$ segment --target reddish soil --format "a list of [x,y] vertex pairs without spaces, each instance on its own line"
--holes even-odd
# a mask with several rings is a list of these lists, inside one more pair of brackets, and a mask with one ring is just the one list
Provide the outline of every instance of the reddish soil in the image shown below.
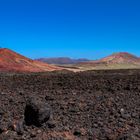
[[120,64],[129,64],[138,65],[139,67],[140,63],[140,58],[131,54],[130,54],[126,52],[123,52],[119,53],[115,53],[111,55],[95,61],[91,61],[80,63],[84,65],[85,63],[85,65],[87,64],[93,66],[103,65],[107,64],[105,65]]
[[140,59],[137,57],[133,55],[126,52],[122,52],[120,53],[115,53],[111,55],[100,60],[99,61],[103,62],[116,64],[117,63],[127,63],[125,64],[129,63],[132,64],[130,63],[135,64],[139,63],[140,65]]
[[36,72],[49,71],[58,70],[61,68],[54,66],[41,62],[32,60],[21,55],[8,49],[4,48],[3,48],[1,49],[0,50],[0,71],[11,71],[28,72]]
[[[27,74],[5,73],[0,73],[0,93],[1,97],[0,104],[0,139],[3,140],[139,140],[140,138],[140,70],[113,70],[111,71],[93,71],[81,72],[77,73],[61,71],[62,72],[53,72],[41,73]],[[50,119],[48,120],[40,126],[33,125],[28,125],[25,121],[25,108],[27,104],[27,100],[32,97],[36,97],[41,100],[41,104],[37,100],[35,104],[38,105],[38,109],[42,109],[42,105],[47,103],[51,111]],[[32,118],[36,117],[31,112]]]

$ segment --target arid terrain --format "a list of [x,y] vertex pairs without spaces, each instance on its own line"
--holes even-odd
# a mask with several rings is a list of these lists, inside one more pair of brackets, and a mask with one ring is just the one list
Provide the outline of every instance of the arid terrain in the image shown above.
[[46,58],[36,59],[34,60],[26,57],[18,53],[6,48],[0,48],[0,72],[6,71],[9,72],[44,72],[48,71],[65,70],[63,69],[70,71],[77,72],[91,70],[97,70],[124,69],[140,69],[140,58],[134,55],[124,52],[115,53],[106,57],[102,58],[98,60],[91,60],[91,61],[87,59],[74,59],[59,57],[61,58]]
[[105,57],[98,60],[95,60],[81,63],[74,65],[81,70],[96,70],[113,69],[140,69],[140,58],[132,54],[125,52],[118,52],[120,53],[115,53],[111,55]]
[[37,59],[38,61],[45,62],[51,64],[56,64],[62,68],[67,69],[73,71],[79,71],[94,70],[98,70],[121,69],[140,69],[140,59],[139,57],[134,55],[127,52],[117,52],[119,53],[114,53],[110,55],[97,60],[79,59],[75,60],[69,59],[71,60],[64,58],[47,58]]
[[6,72],[0,74],[0,98],[1,96],[0,105],[0,140],[139,140],[140,138],[140,70],[107,70],[105,71],[89,71],[76,73],[65,71],[38,73],[14,73]]
[[47,64],[47,63],[40,62],[35,60],[33,60],[24,56],[9,49],[5,48],[0,48],[0,70],[1,72],[5,71],[9,72],[7,71],[14,72],[12,71],[21,72],[40,72],[47,71],[60,70],[60,68],[56,66]]
[[0,0],[0,140],[140,140],[140,48],[140,0]]

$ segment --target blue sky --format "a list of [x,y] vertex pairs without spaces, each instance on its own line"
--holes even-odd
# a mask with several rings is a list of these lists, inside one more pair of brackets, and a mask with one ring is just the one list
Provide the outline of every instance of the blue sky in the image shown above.
[[138,0],[0,0],[0,46],[12,49],[26,56],[31,58],[46,57],[53,57],[66,56],[74,58],[82,58],[97,59],[104,56],[108,55],[114,52],[127,51],[140,56],[140,1]]

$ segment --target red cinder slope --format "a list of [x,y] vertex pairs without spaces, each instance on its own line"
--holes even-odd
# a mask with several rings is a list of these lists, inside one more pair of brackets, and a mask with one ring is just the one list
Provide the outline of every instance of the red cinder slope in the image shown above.
[[60,68],[55,66],[50,65],[42,62],[36,61],[33,60],[25,57],[21,55],[6,48],[2,48],[1,50],[0,48],[0,71],[12,71],[29,72],[40,72],[47,71],[60,70]]
[[118,63],[116,64],[124,64],[122,63],[131,64],[135,64],[140,63],[140,62],[139,58],[133,55],[126,52],[122,52],[120,53],[115,53],[109,56],[99,60],[99,62],[104,62],[114,64]]
[[140,59],[137,57],[133,55],[126,52],[122,52],[118,53],[115,53],[111,55],[104,58],[98,60],[85,62],[81,63],[82,64],[92,64],[90,65],[95,64],[95,65],[98,64],[111,64],[109,65],[114,64],[139,64],[140,66]]
[[81,67],[80,68],[85,70],[100,69],[136,69],[136,68],[140,69],[140,58],[131,54],[130,54],[126,52],[121,52],[119,53],[115,53],[111,55],[101,59],[93,61],[84,62],[77,65],[77,67]]

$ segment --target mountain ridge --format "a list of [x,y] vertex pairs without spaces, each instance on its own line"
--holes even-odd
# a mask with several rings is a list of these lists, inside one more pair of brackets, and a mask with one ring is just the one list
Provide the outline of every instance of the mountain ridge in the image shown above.
[[63,64],[61,65],[66,64],[76,64],[76,63],[89,61],[89,60],[84,58],[74,59],[67,57],[52,57],[50,58],[44,58],[34,59],[36,60],[50,64],[59,64],[57,65],[61,64],[59,65]]
[[[140,58],[132,54],[125,52],[113,53],[113,54],[106,57],[102,58],[98,60],[78,59],[73,59],[66,57],[53,58],[37,59],[33,60],[24,56],[9,49],[5,48],[0,48],[0,71],[10,71],[29,72],[41,72],[59,70],[65,69],[68,70],[75,71],[101,69],[119,69],[124,68],[122,69],[129,68],[140,68]],[[47,60],[45,59],[50,60],[49,64],[45,62]],[[57,65],[59,66],[51,65],[51,63],[52,63]],[[59,65],[62,66],[60,69]]]

